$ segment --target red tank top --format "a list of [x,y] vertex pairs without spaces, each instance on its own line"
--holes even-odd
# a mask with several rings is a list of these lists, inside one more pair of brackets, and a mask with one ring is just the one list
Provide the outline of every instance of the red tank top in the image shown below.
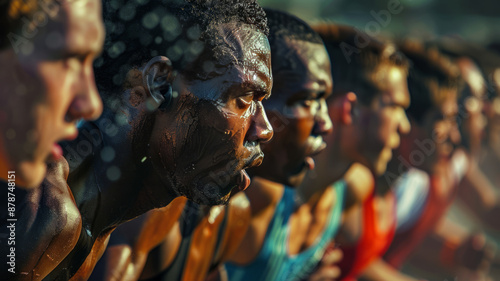
[[[383,232],[378,229],[377,223],[377,219],[375,215],[375,195],[373,192],[370,197],[363,203],[363,228],[361,236],[357,244],[346,247],[339,246],[343,252],[343,258],[339,265],[341,272],[341,276],[338,280],[345,281],[354,281],[361,272],[373,261],[377,258],[383,255],[391,243],[395,232],[396,222],[396,211],[394,207],[392,214],[393,217],[392,224],[388,230]],[[392,191],[389,195],[395,208],[395,197]]]
[[399,268],[407,258],[437,224],[446,212],[448,208],[451,204],[456,194],[457,188],[456,184],[447,196],[439,195],[438,190],[440,190],[440,181],[435,177],[430,177],[430,188],[429,193],[425,207],[420,218],[413,226],[406,230],[396,234],[393,241],[384,258],[389,264],[397,268]]

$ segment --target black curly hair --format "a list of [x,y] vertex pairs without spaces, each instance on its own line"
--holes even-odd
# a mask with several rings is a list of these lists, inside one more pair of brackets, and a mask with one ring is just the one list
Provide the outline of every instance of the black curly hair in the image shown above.
[[199,73],[203,71],[203,58],[217,57],[221,46],[226,44],[217,29],[220,24],[232,22],[247,24],[266,35],[268,34],[267,22],[264,10],[259,5],[256,0],[144,0],[127,1],[126,5],[120,5],[124,0],[112,0],[104,2],[103,13],[107,34],[105,42],[103,55],[95,61],[96,82],[103,96],[120,94],[124,84],[127,72],[132,68],[141,66],[155,56],[164,55],[170,59],[175,70],[181,73]]
[[406,73],[408,69],[408,61],[405,57],[392,43],[382,42],[353,27],[329,23],[323,23],[313,27],[322,37],[331,60],[333,81],[335,82],[331,99],[351,91],[355,92],[360,103],[366,105],[370,105],[376,96],[384,90],[385,84],[385,78],[379,74],[384,74],[387,66],[395,66],[401,69]]

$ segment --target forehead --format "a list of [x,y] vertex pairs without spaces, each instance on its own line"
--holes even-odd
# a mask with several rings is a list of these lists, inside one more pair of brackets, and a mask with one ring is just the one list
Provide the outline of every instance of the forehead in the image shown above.
[[215,36],[219,44],[215,49],[215,54],[217,58],[217,64],[222,65],[244,65],[246,66],[258,64],[266,65],[270,60],[270,50],[269,43],[266,36],[261,32],[249,25],[236,22],[231,22],[218,25]]
[[34,54],[44,54],[53,55],[58,57],[65,54],[70,55],[78,54],[83,55],[100,52],[104,38],[104,29],[102,19],[101,0],[66,0],[60,2],[51,12],[46,14],[50,19],[37,35],[34,40],[35,47]]
[[68,26],[66,44],[69,49],[79,50],[82,49],[99,50],[104,39],[104,30],[102,22],[101,0],[76,0],[72,1],[64,2],[63,7],[67,14],[67,21]]
[[203,70],[209,79],[196,79],[191,82],[192,86],[199,88],[197,93],[200,98],[215,99],[228,88],[234,86],[250,88],[265,92],[270,92],[272,85],[271,62],[271,54],[268,39],[262,32],[256,30],[249,25],[237,23],[220,24],[216,31],[216,40],[220,43],[214,50],[215,56],[204,62],[203,66]]
[[385,77],[385,83],[386,90],[383,94],[382,97],[386,103],[387,103],[404,107],[408,107],[410,103],[410,95],[407,84],[407,77],[406,72],[402,69],[398,67],[394,66],[389,67],[380,71],[387,71]]
[[[309,91],[330,93],[332,88],[332,81],[330,61],[329,56],[323,44],[309,42],[301,40],[287,40],[277,49],[278,54],[273,54],[274,58],[273,63],[277,64],[273,66],[275,79],[274,92],[280,92],[282,95],[285,91],[290,95],[302,90]],[[285,67],[280,64],[286,59]]]

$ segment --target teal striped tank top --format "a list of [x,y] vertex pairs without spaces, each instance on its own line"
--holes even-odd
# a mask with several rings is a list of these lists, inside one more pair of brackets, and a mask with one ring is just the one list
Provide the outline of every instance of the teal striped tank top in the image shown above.
[[331,186],[336,191],[336,203],[331,209],[327,224],[325,226],[322,236],[318,238],[314,244],[306,250],[294,255],[288,254],[288,238],[290,229],[288,221],[294,210],[294,189],[286,187],[282,198],[277,206],[273,217],[268,227],[263,245],[258,255],[254,261],[248,265],[242,266],[231,263],[226,263],[225,267],[230,281],[280,281],[299,280],[308,276],[315,268],[321,259],[325,251],[327,245],[333,238],[336,234],[340,226],[346,185],[343,180],[337,182]]

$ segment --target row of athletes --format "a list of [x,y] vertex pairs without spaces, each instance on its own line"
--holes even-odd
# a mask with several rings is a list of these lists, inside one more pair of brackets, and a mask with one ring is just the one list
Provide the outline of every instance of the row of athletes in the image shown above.
[[[104,4],[104,25],[101,16],[101,3],[97,0],[60,1],[12,1],[2,4],[2,78],[0,155],[2,177],[6,184],[8,171],[16,171],[16,274],[1,271],[6,280],[302,280],[353,280],[361,275],[368,280],[417,280],[396,270],[409,255],[426,242],[424,260],[431,265],[442,264],[448,270],[469,276],[485,276],[494,253],[484,238],[446,219],[445,213],[462,186],[473,207],[490,227],[498,227],[493,218],[498,204],[488,193],[478,164],[482,141],[477,140],[483,108],[489,108],[485,85],[477,82],[479,70],[469,55],[451,50],[444,45],[409,42],[394,44],[373,38],[351,27],[325,23],[312,28],[298,18],[279,11],[264,10],[254,1],[137,1],[121,7],[113,1]],[[7,256],[8,247],[2,242],[2,256]],[[7,206],[2,206],[2,218],[7,217]],[[464,119],[459,130],[456,116]],[[101,117],[102,107],[98,89],[105,103]],[[89,120],[76,127],[81,118]]]

